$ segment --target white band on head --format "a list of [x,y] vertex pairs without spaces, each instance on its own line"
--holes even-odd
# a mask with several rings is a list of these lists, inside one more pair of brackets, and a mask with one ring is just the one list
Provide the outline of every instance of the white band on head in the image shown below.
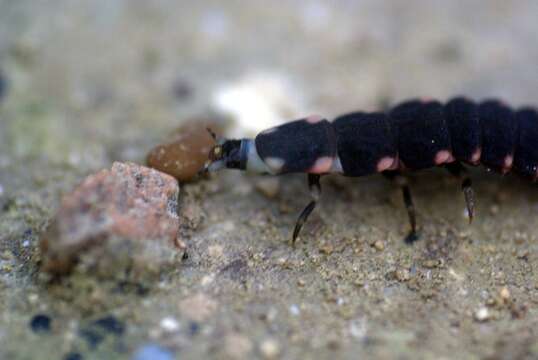
[[343,173],[343,168],[339,157],[337,154],[334,159],[331,166],[330,173]]
[[257,152],[254,140],[250,139],[246,139],[242,141],[246,142],[244,145],[248,147],[247,154],[247,158],[246,171],[254,173],[264,173],[275,174],[271,170],[259,156]]

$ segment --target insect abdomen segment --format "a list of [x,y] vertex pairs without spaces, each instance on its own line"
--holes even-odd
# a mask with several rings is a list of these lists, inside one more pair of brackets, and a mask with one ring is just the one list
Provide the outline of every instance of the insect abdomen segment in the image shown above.
[[423,102],[414,100],[395,107],[390,113],[391,123],[397,130],[398,153],[401,167],[416,170],[427,168],[447,162],[452,152],[449,132],[446,124],[443,106],[439,102],[433,101]]
[[478,164],[481,156],[481,132],[478,109],[477,105],[473,102],[462,97],[451,99],[444,107],[445,119],[449,130],[452,148],[452,155],[459,161],[474,164]]
[[392,168],[396,168],[398,165],[397,157],[398,151],[395,134],[392,132],[388,116],[382,113],[367,113],[357,112],[341,116],[335,119],[333,123],[337,137],[337,141],[338,157],[342,167],[343,174],[347,176],[361,176],[383,171]]
[[511,109],[499,102],[494,100],[490,100],[484,102],[479,105],[479,115],[482,132],[482,152],[480,162],[486,166],[500,172],[505,173],[511,170],[513,162],[513,158],[517,139],[517,122]]
[[333,124],[326,120],[316,116],[312,116],[307,118],[294,121],[261,132],[255,139],[255,144],[258,155],[265,163],[272,173],[277,174],[295,172],[318,173],[329,173],[336,156],[336,137]]

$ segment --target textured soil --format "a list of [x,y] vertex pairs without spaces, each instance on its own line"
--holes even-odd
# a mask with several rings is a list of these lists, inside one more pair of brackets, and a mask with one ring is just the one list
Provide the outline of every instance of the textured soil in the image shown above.
[[247,126],[239,121],[232,131],[245,136],[274,113],[285,120],[317,112],[329,117],[354,109],[376,109],[406,98],[431,97],[444,100],[457,93],[480,99],[496,96],[515,106],[538,103],[537,1],[369,1],[318,2],[314,1],[265,2],[155,1],[44,1],[0,1],[0,318],[0,359],[127,358],[148,359],[158,353],[164,358],[298,358],[499,359],[538,358],[538,276],[534,270],[538,259],[538,193],[535,185],[511,176],[500,177],[477,168],[472,173],[477,200],[477,217],[469,226],[458,182],[440,169],[413,174],[411,181],[421,231],[421,240],[409,247],[402,240],[407,230],[407,216],[398,190],[379,176],[351,180],[334,176],[322,178],[323,198],[294,249],[289,242],[296,216],[309,199],[304,176],[285,176],[277,183],[230,171],[181,187],[180,208],[188,257],[156,281],[144,283],[97,280],[85,272],[54,280],[40,272],[39,239],[59,205],[60,199],[88,174],[110,166],[113,161],[143,162],[148,151],[183,121],[219,110],[219,89],[262,77],[285,82],[279,100],[271,103],[267,85],[252,85],[271,111],[246,98],[241,108],[252,110]]

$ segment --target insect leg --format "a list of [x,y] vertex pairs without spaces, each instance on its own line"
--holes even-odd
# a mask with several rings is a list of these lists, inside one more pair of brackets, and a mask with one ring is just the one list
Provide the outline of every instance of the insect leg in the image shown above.
[[308,184],[310,191],[310,193],[313,199],[303,210],[297,219],[293,234],[292,241],[293,246],[295,246],[296,238],[297,238],[302,227],[314,209],[321,193],[320,175],[316,174],[308,174]]
[[469,223],[471,223],[474,217],[475,197],[474,192],[472,188],[472,182],[470,178],[466,168],[462,164],[458,162],[446,164],[447,170],[453,175],[457,177],[462,181],[461,185],[463,194],[465,198],[466,206],[469,218]]
[[416,216],[415,207],[413,202],[411,193],[407,178],[398,171],[386,171],[382,174],[390,180],[396,183],[402,190],[403,199],[405,204],[409,219],[411,229],[408,235],[406,236],[404,241],[409,244],[414,242],[414,241],[418,240],[418,235],[416,229]]

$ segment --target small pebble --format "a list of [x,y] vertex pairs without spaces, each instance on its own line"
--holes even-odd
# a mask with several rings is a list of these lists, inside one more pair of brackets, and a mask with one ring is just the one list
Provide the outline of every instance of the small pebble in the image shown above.
[[160,324],[159,324],[161,328],[167,332],[174,332],[178,331],[180,327],[178,322],[175,318],[171,317],[166,317],[162,319],[161,318]]
[[167,349],[155,344],[147,344],[137,349],[131,358],[131,360],[174,360],[174,354]]
[[374,245],[374,248],[379,251],[383,251],[385,249],[385,245],[383,241],[379,240],[376,240],[373,245]]
[[200,326],[197,322],[192,321],[189,325],[189,333],[192,337],[193,336],[197,335],[200,330]]
[[51,320],[49,316],[42,314],[38,314],[33,317],[30,322],[30,326],[32,330],[36,333],[44,333],[50,331],[51,327]]
[[280,353],[280,346],[278,342],[276,340],[272,339],[266,339],[261,343],[260,347],[260,351],[264,359],[274,359],[278,357]]
[[486,307],[480,307],[474,314],[475,321],[476,320],[480,322],[484,322],[489,320],[491,316],[489,309]]
[[149,168],[132,163],[123,163],[115,162],[111,169],[105,169],[88,176],[72,191],[63,197],[60,208],[50,223],[47,231],[40,239],[40,247],[42,258],[42,270],[55,274],[66,274],[79,264],[78,260],[83,257],[83,269],[93,268],[91,275],[109,277],[118,276],[125,273],[149,276],[159,275],[165,268],[177,265],[176,257],[182,256],[185,249],[177,246],[180,215],[177,211],[179,188],[177,181],[172,177]]
[[430,269],[438,267],[440,264],[439,260],[434,260],[430,259],[423,262],[422,264],[425,268],[429,268]]
[[507,302],[510,298],[511,295],[509,289],[506,287],[502,287],[499,293],[501,299],[505,302]]
[[408,269],[398,269],[397,271],[396,269],[395,275],[396,279],[401,282],[408,281],[410,278],[410,273]]
[[272,199],[276,197],[279,193],[280,189],[280,179],[273,177],[268,177],[257,180],[255,187],[258,191],[268,199]]
[[27,298],[29,303],[34,304],[36,304],[38,302],[39,298],[38,294],[32,293],[30,293]]
[[204,275],[199,283],[203,286],[207,286],[213,282],[215,278],[215,276],[214,274],[210,274],[208,275]]
[[294,304],[289,307],[289,311],[292,315],[297,316],[300,314],[300,310],[298,306],[295,304]]
[[325,243],[327,244],[322,244],[319,248],[319,252],[323,254],[330,255],[334,250],[333,246],[330,244],[329,244]]

